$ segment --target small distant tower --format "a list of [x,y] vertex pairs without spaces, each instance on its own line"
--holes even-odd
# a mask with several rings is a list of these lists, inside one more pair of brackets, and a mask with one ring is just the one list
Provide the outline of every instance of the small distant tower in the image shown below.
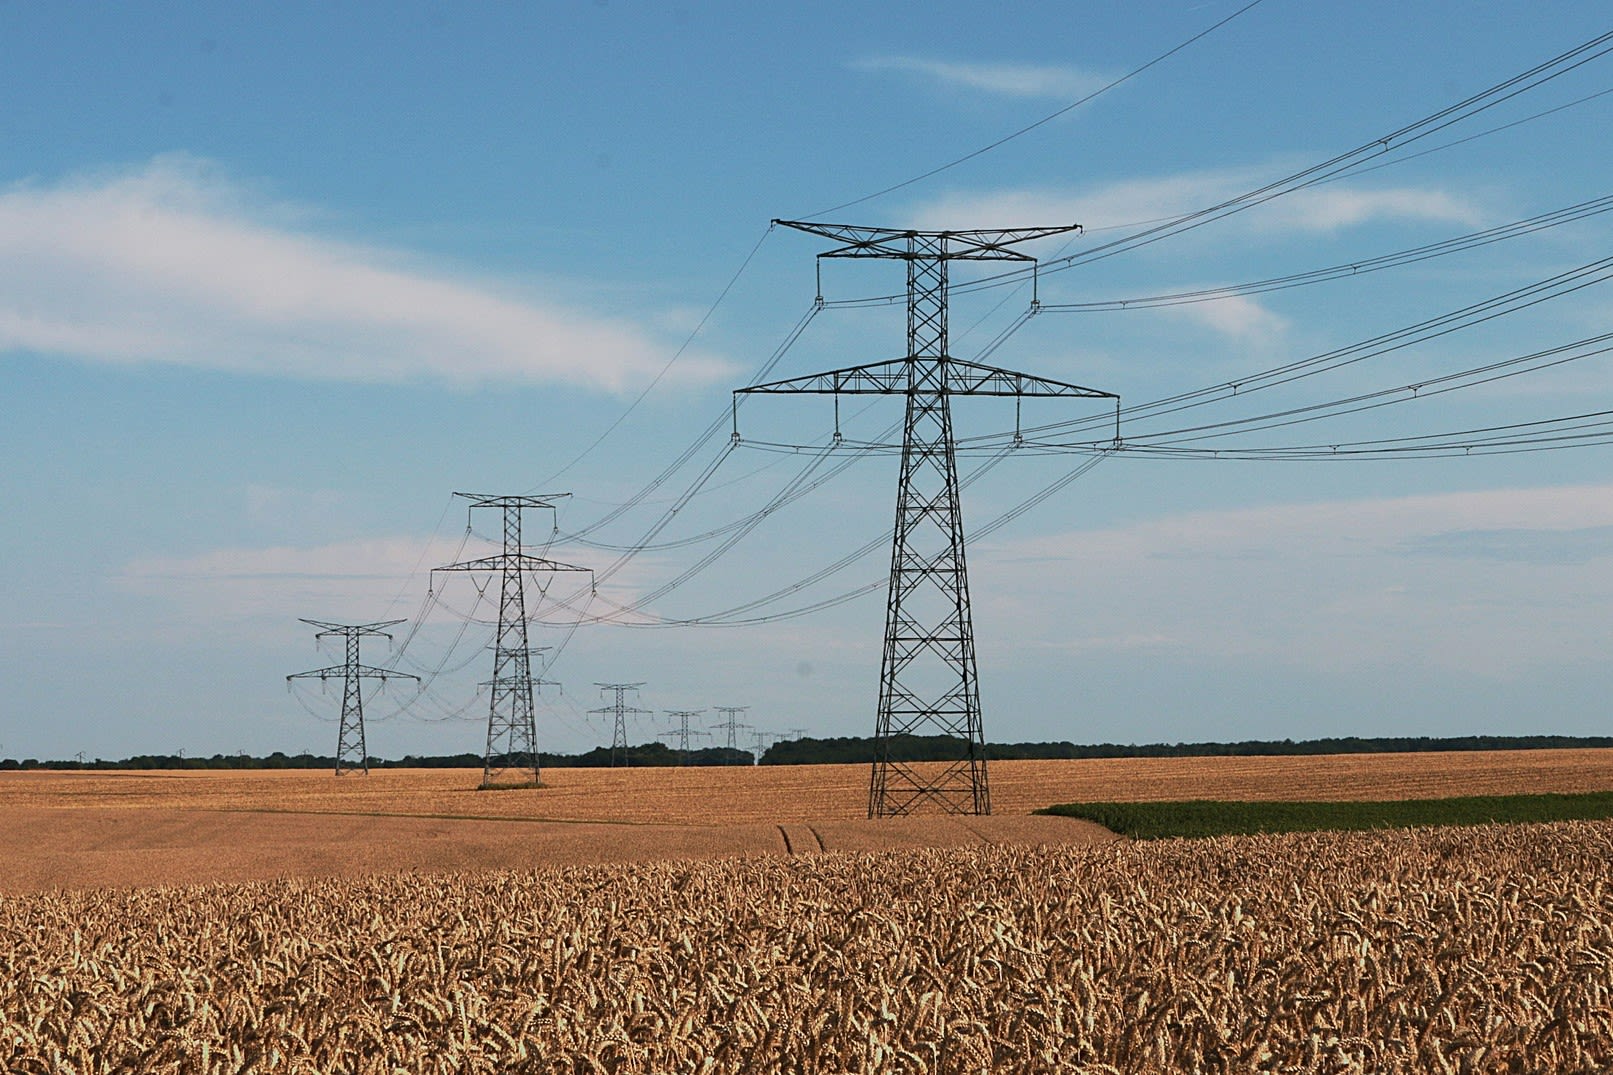
[[691,737],[707,737],[709,733],[697,730],[691,731],[689,724],[690,720],[703,714],[704,710],[678,710],[674,711],[668,710],[667,715],[680,721],[677,731],[678,739],[679,762],[680,766],[688,764],[689,742]]
[[726,730],[726,747],[728,752],[724,764],[732,764],[739,751],[737,744],[737,733],[739,729],[749,730],[751,726],[738,722],[738,716],[748,711],[747,706],[715,706],[716,711],[725,716],[726,720],[715,723],[713,727]]
[[610,761],[611,767],[628,764],[626,721],[629,716],[648,715],[651,711],[626,704],[626,694],[630,691],[637,691],[645,684],[640,683],[595,683],[603,691],[614,691],[614,704],[588,711],[592,714],[613,716],[614,720]]
[[368,677],[384,681],[389,678],[419,679],[410,674],[364,665],[359,661],[360,639],[366,636],[392,638],[383,629],[406,621],[396,620],[357,625],[344,625],[306,619],[299,620],[319,629],[315,639],[337,636],[345,639],[345,660],[342,665],[313,670],[288,676],[287,680],[318,678],[323,682],[339,676],[344,682],[343,698],[334,773],[339,777],[350,772],[361,772],[368,776],[367,750],[363,717],[361,680]]

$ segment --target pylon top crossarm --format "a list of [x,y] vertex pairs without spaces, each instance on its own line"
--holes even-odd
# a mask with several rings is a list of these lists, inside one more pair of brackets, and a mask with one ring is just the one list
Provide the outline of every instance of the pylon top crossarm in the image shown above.
[[344,635],[374,635],[384,637],[392,637],[382,629],[407,622],[403,619],[398,619],[358,625],[347,625],[304,618],[299,618],[299,621],[320,629],[319,638],[337,634]]
[[[914,389],[912,362],[905,359],[862,365],[736,389],[734,395],[758,393],[791,394],[868,394],[885,395],[906,394]],[[1119,398],[1117,394],[1009,370],[948,358],[945,362],[945,379],[938,391],[948,395],[973,395],[1037,397]],[[925,391],[936,391],[938,386],[926,382]]]
[[822,257],[857,258],[890,258],[906,260],[1002,260],[1032,262],[1032,256],[1009,248],[1014,244],[1079,231],[1079,224],[1034,228],[930,231],[831,224],[775,219],[773,223],[823,237],[844,244],[818,255]]
[[571,497],[570,493],[527,495],[502,495],[456,492],[452,495],[472,501],[471,507],[490,507],[545,508],[552,509],[557,506],[551,501]]

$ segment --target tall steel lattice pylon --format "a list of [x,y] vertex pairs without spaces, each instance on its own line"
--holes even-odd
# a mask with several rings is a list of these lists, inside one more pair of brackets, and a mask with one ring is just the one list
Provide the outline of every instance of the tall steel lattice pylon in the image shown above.
[[359,625],[345,625],[307,619],[299,620],[317,628],[316,640],[336,636],[345,639],[345,659],[342,665],[313,670],[288,676],[286,680],[318,678],[323,682],[340,676],[344,685],[334,774],[338,777],[350,772],[369,773],[361,684],[363,679],[371,678],[383,681],[390,678],[420,679],[415,675],[365,665],[360,662],[360,638],[367,636],[391,638],[383,629],[406,621],[400,619]]
[[636,691],[645,684],[639,683],[595,683],[602,691],[614,691],[614,704],[589,711],[590,714],[613,716],[613,734],[610,755],[610,766],[629,765],[626,723],[629,716],[651,714],[650,710],[628,705],[626,701],[627,692]]
[[[433,571],[482,572],[498,575],[501,583],[498,626],[494,644],[494,669],[491,681],[488,729],[482,788],[509,783],[537,785],[541,776],[535,723],[534,690],[525,587],[527,573],[583,572],[589,569],[552,561],[526,551],[522,544],[522,511],[526,509],[554,509],[554,501],[570,494],[501,496],[455,492],[470,501],[470,508],[501,508],[503,515],[503,551],[499,554],[440,567]],[[511,774],[519,774],[520,779],[506,779]]]
[[[881,394],[907,397],[868,810],[870,817],[905,815],[932,805],[950,814],[990,814],[990,800],[950,401],[954,395],[1115,398],[1111,393],[951,358],[948,349],[948,280],[951,261],[1024,261],[1034,268],[1035,259],[1012,248],[1015,244],[1079,230],[1079,226],[965,231],[919,231],[775,220],[780,224],[841,243],[819,258],[884,258],[905,261],[907,284],[907,356],[899,360],[851,367],[739,389],[736,396],[750,393]],[[935,767],[901,761],[892,749],[898,737],[937,734],[961,740],[961,758]]]

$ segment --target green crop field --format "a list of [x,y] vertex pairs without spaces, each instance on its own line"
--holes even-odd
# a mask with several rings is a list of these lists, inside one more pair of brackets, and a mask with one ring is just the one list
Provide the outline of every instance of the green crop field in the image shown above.
[[1193,837],[1266,833],[1392,828],[1603,819],[1613,818],[1613,792],[1464,797],[1383,801],[1233,801],[1097,802],[1057,804],[1035,812],[1092,820],[1122,835],[1136,838]]

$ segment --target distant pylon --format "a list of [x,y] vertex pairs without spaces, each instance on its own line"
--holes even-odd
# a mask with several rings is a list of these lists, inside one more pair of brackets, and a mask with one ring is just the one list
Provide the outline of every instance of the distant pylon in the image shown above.
[[360,661],[360,639],[365,636],[392,637],[382,629],[404,622],[400,619],[359,625],[344,625],[306,619],[299,620],[317,628],[316,639],[337,636],[345,639],[345,659],[343,664],[287,676],[288,683],[294,679],[317,678],[323,682],[338,675],[343,679],[344,687],[334,774],[338,776],[357,771],[368,775],[368,758],[363,713],[361,681],[367,677],[384,681],[388,678],[419,679],[415,675],[363,665]]
[[[906,814],[932,804],[949,813],[987,814],[991,812],[950,400],[959,395],[1083,397],[1115,399],[1118,422],[1118,397],[1111,393],[955,359],[948,352],[948,280],[951,261],[1022,261],[1034,267],[1036,259],[1009,248],[1016,244],[1079,230],[1079,225],[1003,230],[924,231],[775,220],[779,224],[832,240],[839,245],[819,258],[885,258],[905,262],[907,282],[907,357],[898,360],[857,366],[743,388],[734,393],[801,393],[834,395],[849,394],[905,395],[906,406],[868,810],[870,818]],[[937,770],[900,760],[892,748],[897,737],[935,733],[961,741],[963,757]]]
[[595,683],[602,691],[614,691],[614,704],[588,711],[592,714],[609,715],[614,718],[614,722],[610,761],[612,768],[620,764],[624,766],[629,764],[626,730],[626,721],[629,716],[651,714],[648,710],[628,705],[625,696],[628,691],[636,691],[645,684],[640,683]]
[[703,714],[704,710],[668,710],[667,715],[679,720],[679,726],[676,732],[678,740],[679,765],[687,765],[689,750],[689,741],[691,737],[707,737],[709,733],[698,730],[691,731],[689,724],[690,720]]
[[552,501],[570,494],[500,496],[457,492],[453,495],[471,500],[470,508],[501,508],[503,515],[503,550],[500,554],[443,566],[433,571],[483,572],[499,574],[501,582],[499,618],[494,647],[494,668],[490,686],[489,718],[482,788],[494,786],[505,773],[519,772],[524,779],[518,783],[538,784],[541,774],[535,723],[534,692],[524,582],[526,573],[581,572],[590,570],[554,561],[526,552],[522,544],[522,510],[530,508],[555,509]]
[[723,715],[728,719],[714,723],[713,728],[726,730],[726,749],[725,764],[732,764],[740,751],[737,745],[737,733],[740,728],[749,730],[750,726],[738,722],[738,716],[748,711],[748,706],[714,706],[717,712]]
[[772,739],[776,741],[778,737],[777,733],[761,729],[751,729],[755,742],[755,749],[753,755],[753,764],[759,765],[761,758],[768,746],[767,740]]

